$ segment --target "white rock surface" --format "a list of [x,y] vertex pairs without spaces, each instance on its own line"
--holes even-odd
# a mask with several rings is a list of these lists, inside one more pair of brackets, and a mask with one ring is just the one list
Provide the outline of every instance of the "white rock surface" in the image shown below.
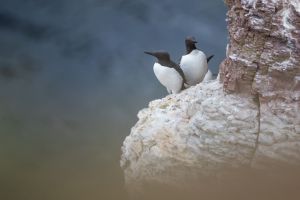
[[136,125],[132,128],[131,133],[125,140],[122,149],[121,165],[125,173],[125,177],[126,183],[130,185],[134,184],[139,185],[143,182],[153,182],[164,183],[170,185],[182,184],[182,181],[199,181],[200,177],[213,174],[219,169],[226,167],[234,167],[246,165],[250,165],[255,152],[259,126],[258,119],[258,111],[257,104],[248,96],[229,95],[223,92],[223,87],[217,80],[200,84],[190,88],[176,95],[170,95],[162,99],[150,102],[149,107],[140,111],[138,115],[139,120]]
[[[129,136],[125,139],[122,149],[121,166],[124,171],[126,184],[135,194],[139,187],[146,183],[163,184],[172,186],[189,187],[190,183],[200,182],[207,177],[223,175],[224,169],[232,169],[243,167],[262,168],[266,164],[274,166],[281,163],[291,163],[299,165],[300,161],[300,135],[299,114],[294,112],[298,107],[290,110],[291,117],[275,115],[268,110],[277,106],[281,108],[285,105],[271,105],[263,104],[259,108],[259,102],[250,95],[227,94],[223,91],[223,87],[218,80],[204,82],[183,91],[181,93],[150,102],[149,107],[139,111],[137,124],[133,127]],[[285,106],[290,109],[291,104]]]

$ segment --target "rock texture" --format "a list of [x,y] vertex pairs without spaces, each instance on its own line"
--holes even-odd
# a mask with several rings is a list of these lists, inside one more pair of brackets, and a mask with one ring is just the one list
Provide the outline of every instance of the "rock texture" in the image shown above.
[[122,149],[121,165],[124,171],[126,183],[132,188],[136,188],[145,182],[161,183],[171,185],[183,185],[185,181],[198,181],[209,175],[216,176],[220,170],[242,166],[255,167],[270,167],[266,164],[275,163],[286,163],[300,165],[300,114],[299,110],[300,100],[300,1],[294,0],[226,0],[229,10],[227,16],[230,43],[227,48],[227,55],[220,67],[220,79],[200,84],[190,88],[176,95],[170,95],[162,99],[151,102],[148,107],[138,113],[139,120],[136,125],[132,128],[131,133],[124,142]]
[[249,1],[229,0],[225,2],[229,5],[228,17],[227,17],[230,41],[227,50],[227,57],[221,65],[220,76],[226,92],[243,93],[251,94],[257,97],[259,101],[260,121],[260,130],[257,153],[255,160],[257,165],[263,163],[267,158],[291,162],[300,162],[300,114],[299,110],[300,100],[300,0],[253,0]]
[[195,86],[176,95],[170,95],[162,99],[151,102],[148,108],[141,110],[138,115],[139,119],[138,123],[133,127],[131,133],[124,142],[121,165],[125,171],[126,183],[132,183],[136,182],[139,184],[145,180],[152,181],[164,182],[168,184],[177,184],[183,180],[188,181],[196,181],[197,178],[208,175],[223,167],[230,166],[250,165],[255,151],[259,125],[258,120],[258,106],[252,98],[235,95],[228,95],[224,93],[222,85],[217,81],[211,81],[211,82]]

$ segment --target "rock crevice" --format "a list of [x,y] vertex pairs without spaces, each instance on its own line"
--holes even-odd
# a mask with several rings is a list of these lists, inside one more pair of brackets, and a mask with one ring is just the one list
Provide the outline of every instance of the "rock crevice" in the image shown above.
[[253,163],[255,159],[257,150],[259,145],[259,141],[260,131],[261,130],[260,127],[260,107],[259,96],[257,95],[256,94],[255,101],[257,104],[257,121],[258,125],[257,134],[255,142],[255,146],[253,152],[252,158],[250,164],[251,162],[250,166],[253,166]]

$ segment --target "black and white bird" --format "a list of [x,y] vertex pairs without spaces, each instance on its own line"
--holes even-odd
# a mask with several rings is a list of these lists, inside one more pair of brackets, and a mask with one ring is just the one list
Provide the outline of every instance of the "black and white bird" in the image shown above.
[[179,65],[172,61],[168,52],[162,51],[157,51],[151,52],[145,51],[144,53],[151,55],[157,58],[157,61],[155,62],[153,67],[154,73],[157,78],[161,84],[167,88],[168,93],[173,94],[179,93],[180,91],[184,89],[185,77],[185,76],[182,70]]
[[[182,56],[180,63],[180,67],[181,67],[184,73],[186,79],[186,83],[188,87],[189,86],[195,85],[203,81],[206,74],[207,74],[207,75],[206,80],[210,79],[213,77],[209,75],[212,73],[208,70],[208,61],[213,57],[213,55],[208,58],[206,56],[203,52],[198,49],[197,50],[196,44],[197,42],[194,37],[188,37],[185,39],[186,53],[186,54]],[[210,72],[208,75],[207,72],[209,71]]]
[[212,80],[213,79],[213,75],[211,71],[210,72],[209,68],[202,82],[206,82]]
[[[209,69],[208,67],[208,70],[203,80],[203,82],[207,82],[208,81],[213,80],[213,74]],[[207,62],[208,64],[209,60],[215,55],[212,55],[207,58]]]

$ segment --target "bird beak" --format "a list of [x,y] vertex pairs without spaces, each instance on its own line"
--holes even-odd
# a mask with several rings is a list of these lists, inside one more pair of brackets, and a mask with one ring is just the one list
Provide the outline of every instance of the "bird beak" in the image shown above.
[[194,37],[190,40],[194,43],[198,43]]
[[150,55],[154,56],[156,55],[152,52],[146,51],[144,51],[144,53]]
[[186,41],[187,40],[188,40],[193,43],[197,43],[196,39],[194,38],[196,37],[191,36],[193,37],[187,37]]

